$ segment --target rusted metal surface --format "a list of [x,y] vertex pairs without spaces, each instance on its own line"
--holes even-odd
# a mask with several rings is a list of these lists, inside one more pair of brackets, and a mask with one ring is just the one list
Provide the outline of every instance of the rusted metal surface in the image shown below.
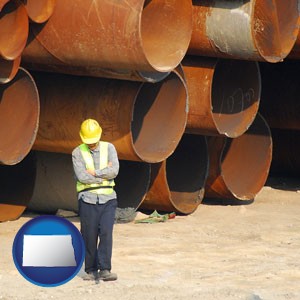
[[5,4],[11,0],[0,0],[0,11],[1,11]]
[[29,22],[26,10],[24,6],[20,2],[16,1],[9,1],[2,9],[0,12],[0,56],[8,60],[13,60],[20,56],[22,52],[25,47],[28,36]]
[[42,23],[46,21],[50,18],[54,11],[56,3],[56,0],[22,0],[26,8],[27,13],[29,18],[34,22],[38,23]]
[[30,151],[35,139],[38,127],[40,109],[38,92],[34,81],[31,75],[24,69],[20,68],[13,80],[7,84],[0,85],[0,139],[1,143],[0,154],[0,164],[9,165],[13,165],[19,163]]
[[285,60],[284,62],[270,65],[266,63],[261,63],[260,66],[262,78],[262,87],[263,85],[261,100],[261,104],[259,110],[266,119],[271,128],[288,129],[300,130],[300,81],[299,77],[300,71],[300,61]]
[[[58,209],[73,211],[78,212],[78,205],[75,181],[71,155],[67,154],[37,151],[33,151],[36,157],[36,176],[33,194],[31,199],[27,206],[28,210],[43,213],[56,213]],[[116,185],[115,187],[118,199],[118,207],[123,208],[131,207],[136,209],[144,198],[148,189],[150,180],[150,164],[146,163],[120,160],[120,171],[115,181]]]
[[300,155],[299,157],[300,149],[300,131],[298,130],[272,129],[273,147],[273,157],[271,166],[270,171],[271,176],[289,177],[293,177],[300,178]]
[[39,43],[37,39],[34,39],[31,32],[29,35],[29,41],[26,47],[23,52],[22,57],[22,65],[30,70],[34,70],[58,73],[71,74],[69,75],[89,76],[100,77],[124,80],[138,81],[145,82],[152,82],[154,83],[162,80],[168,76],[171,72],[159,72],[157,71],[153,72],[130,70],[116,70],[105,68],[100,68],[96,66],[92,65],[84,65],[80,66],[74,65],[70,65],[63,62],[52,55]]
[[0,84],[4,84],[9,82],[14,78],[17,73],[19,69],[21,60],[21,56],[20,56],[13,60],[6,60],[0,57]]
[[159,162],[171,155],[179,142],[185,129],[187,114],[187,92],[182,80],[173,72],[161,82],[152,84],[129,81],[111,80],[100,78],[71,76],[55,74],[35,73],[35,78],[40,93],[41,103],[41,112],[39,129],[34,146],[34,150],[53,152],[70,153],[81,141],[79,135],[79,128],[82,121],[87,118],[93,118],[99,121],[103,129],[102,138],[114,144],[118,152],[120,159],[128,160],[143,161],[151,163]]
[[35,175],[35,158],[29,153],[21,162],[13,166],[8,166],[0,165],[0,179],[1,183],[0,200],[0,222],[10,221],[15,220],[20,217],[26,208],[32,196],[33,189],[34,185]]
[[209,175],[206,182],[205,191],[205,198],[219,198],[245,200],[253,200],[264,185],[268,176],[272,157],[272,139],[270,130],[266,122],[259,113],[249,129],[242,136],[232,139],[224,137],[212,137],[208,138],[208,149],[210,161]]
[[36,177],[34,178],[33,191],[30,201],[27,205],[27,209],[39,213],[56,213],[58,209],[60,209],[78,212],[78,205],[76,189],[76,183],[72,163],[71,155],[59,153],[52,153],[36,151],[32,151],[36,161]]
[[[37,40],[45,49],[41,55],[42,56],[48,53],[50,61],[55,57],[57,61],[56,66],[57,70],[65,65],[68,73],[73,69],[78,73],[81,68],[96,75],[99,69],[99,77],[106,73],[110,77],[116,72],[116,78],[125,77],[126,73],[132,76],[130,71],[135,70],[148,73],[159,72],[170,72],[178,65],[186,53],[190,41],[192,30],[192,1],[172,0],[158,0],[148,1],[136,0],[117,2],[113,1],[87,0],[69,0],[67,1],[57,1],[53,16],[43,25],[33,24],[32,28]],[[36,59],[41,62],[39,51],[30,52],[39,48],[35,46],[24,51],[24,63],[34,65]],[[48,61],[44,56],[42,61]]]
[[289,54],[293,47],[299,31],[299,13],[297,0],[286,1],[278,0],[248,0],[250,1],[238,0],[229,1],[223,0],[193,0],[193,31],[190,45],[188,51],[189,54],[208,56],[260,61],[275,62],[281,61]]
[[151,182],[150,187],[145,199],[141,204],[140,208],[145,209],[171,212],[175,211],[184,214],[189,214],[196,210],[203,198],[205,182],[207,177],[209,164],[206,137],[198,135],[191,135],[185,134],[175,151],[168,159],[158,164],[153,164],[151,168]]
[[257,62],[209,58],[205,58],[193,56],[187,56],[182,63],[185,79],[187,84],[189,100],[189,109],[186,132],[197,134],[210,135],[222,135],[233,138],[240,136],[247,130],[252,123],[258,110],[261,92],[261,81],[259,69]]

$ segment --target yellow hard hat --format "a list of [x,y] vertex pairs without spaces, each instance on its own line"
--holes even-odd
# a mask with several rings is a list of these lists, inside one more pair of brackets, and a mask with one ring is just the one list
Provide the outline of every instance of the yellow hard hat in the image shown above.
[[102,129],[97,121],[93,119],[86,119],[86,120],[82,122],[79,134],[84,144],[92,144],[96,143],[100,140],[102,132]]

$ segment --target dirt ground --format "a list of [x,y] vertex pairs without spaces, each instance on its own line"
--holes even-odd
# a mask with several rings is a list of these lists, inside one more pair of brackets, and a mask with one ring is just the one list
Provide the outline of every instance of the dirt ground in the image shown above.
[[[179,216],[164,223],[148,224],[138,224],[132,223],[116,224],[114,234],[113,270],[120,277],[117,281],[96,283],[82,280],[82,271],[73,279],[60,287],[46,288],[35,286],[20,275],[15,267],[12,256],[12,246],[15,235],[21,226],[35,215],[25,214],[18,220],[0,224],[0,300],[29,299],[63,299],[68,300],[103,299],[107,300],[118,299],[130,300],[197,299],[209,300],[228,299],[265,300],[300,299],[300,183],[278,180],[265,186],[253,201],[241,205],[234,203],[226,204],[219,201],[204,201],[194,213],[188,216]],[[78,218],[69,218],[75,225],[79,227]],[[145,217],[140,212],[136,218]]]

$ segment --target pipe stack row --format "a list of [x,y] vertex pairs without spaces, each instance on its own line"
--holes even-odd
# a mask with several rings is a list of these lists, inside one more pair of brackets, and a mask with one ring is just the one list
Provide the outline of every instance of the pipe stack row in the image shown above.
[[0,3],[0,85],[9,82],[14,78],[18,71],[20,66],[22,53],[28,40],[30,23],[43,23],[47,21],[53,13],[56,1],[57,0],[1,0]]
[[[273,142],[269,125],[260,110],[260,103],[264,88],[264,79],[261,75],[261,63],[271,67],[280,63],[292,52],[299,30],[298,0],[292,0],[287,4],[282,1],[225,1],[157,0],[149,1],[133,0],[116,3],[112,1],[67,0],[56,2],[50,17],[44,22],[31,22],[26,46],[22,51],[22,71],[29,70],[32,84],[36,86],[36,102],[40,103],[38,125],[32,144],[21,138],[27,125],[15,128],[21,144],[29,145],[30,150],[23,151],[23,158],[13,161],[1,159],[22,148],[20,144],[10,150],[5,146],[0,149],[0,177],[7,187],[0,198],[0,222],[18,218],[26,208],[42,212],[55,212],[58,208],[77,211],[77,204],[71,152],[81,142],[78,133],[81,122],[87,118],[97,118],[103,129],[102,139],[114,143],[120,159],[120,172],[116,180],[116,186],[120,208],[146,209],[189,214],[195,211],[204,197],[245,200],[254,199],[267,180],[272,159]],[[2,126],[1,141],[9,140],[12,134]],[[11,186],[17,177],[26,184],[17,190]],[[7,103],[9,109],[27,113],[27,107],[16,106],[12,107]],[[0,100],[0,113],[8,120],[13,112],[3,111]],[[13,121],[18,126],[19,117]]]
[[[24,209],[28,203],[32,188],[32,183],[35,179],[35,173],[29,157],[24,162],[24,160],[31,150],[35,140],[38,129],[40,110],[39,93],[33,78],[26,68],[21,66],[22,54],[28,41],[29,35],[29,29],[32,23],[43,23],[47,21],[53,13],[56,0],[0,0],[0,142],[0,156],[1,174],[4,174],[1,185],[0,216],[0,220],[9,220],[14,219],[23,213]],[[12,184],[17,186],[12,187]]]
[[38,91],[35,83],[29,71],[20,66],[22,54],[26,46],[29,36],[29,30],[30,24],[36,23],[38,24],[46,22],[53,13],[55,5],[55,0],[0,0],[0,105],[0,138],[1,142],[0,157],[0,164],[7,165],[13,165],[21,162],[31,149],[34,142],[38,128],[40,107]]

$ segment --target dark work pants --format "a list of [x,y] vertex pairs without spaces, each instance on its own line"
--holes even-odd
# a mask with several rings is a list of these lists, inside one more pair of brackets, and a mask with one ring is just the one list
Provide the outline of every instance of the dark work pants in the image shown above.
[[113,229],[117,204],[117,200],[113,199],[103,204],[90,204],[85,202],[80,199],[79,202],[79,211],[81,227],[81,232],[85,245],[86,254],[85,255],[85,271],[90,272],[98,270],[111,270],[112,247],[113,241]]

